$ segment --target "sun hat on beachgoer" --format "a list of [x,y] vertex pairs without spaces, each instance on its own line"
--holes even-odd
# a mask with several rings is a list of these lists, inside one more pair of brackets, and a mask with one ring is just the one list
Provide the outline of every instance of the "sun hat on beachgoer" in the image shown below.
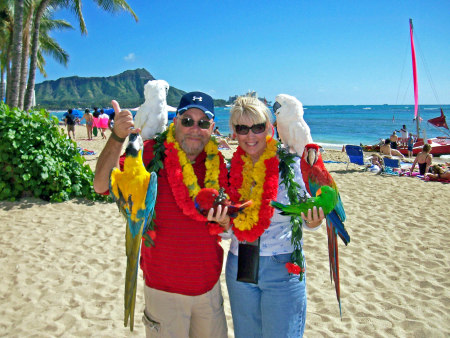
[[214,102],[212,97],[202,92],[191,92],[182,96],[179,105],[177,109],[177,115],[181,115],[189,109],[192,108],[197,108],[203,111],[207,115],[209,119],[214,119],[215,116],[214,111]]

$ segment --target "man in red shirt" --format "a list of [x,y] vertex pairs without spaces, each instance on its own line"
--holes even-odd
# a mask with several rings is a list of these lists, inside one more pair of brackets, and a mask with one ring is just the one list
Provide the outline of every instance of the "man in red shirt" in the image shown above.
[[[225,210],[218,209],[216,215],[210,211],[207,219],[196,212],[190,193],[191,185],[187,187],[182,179],[185,172],[193,172],[200,189],[206,186],[212,179],[219,183],[223,188],[227,186],[227,172],[223,157],[210,140],[214,125],[214,108],[213,99],[207,94],[200,92],[186,93],[181,99],[173,125],[165,135],[164,147],[155,147],[156,141],[152,139],[144,142],[143,160],[147,168],[154,156],[154,151],[163,148],[159,156],[163,157],[164,167],[158,171],[158,190],[155,211],[155,235],[153,247],[141,246],[141,260],[140,264],[145,280],[145,288],[144,292],[146,305],[143,318],[147,337],[160,336],[169,337],[228,337],[219,278],[221,273],[223,260],[223,251],[217,240],[217,236],[209,233],[207,225],[209,220],[228,227],[229,219]],[[122,166],[124,157],[120,155],[123,143],[130,132],[135,132],[132,114],[126,110],[121,111],[117,103],[113,101],[115,112],[115,124],[110,137],[98,159],[94,181],[94,188],[99,193],[107,193],[109,186],[109,176],[112,168]],[[218,156],[218,161],[208,163],[219,163],[219,167],[204,164],[214,157]],[[192,170],[184,171],[185,166],[190,166]]]

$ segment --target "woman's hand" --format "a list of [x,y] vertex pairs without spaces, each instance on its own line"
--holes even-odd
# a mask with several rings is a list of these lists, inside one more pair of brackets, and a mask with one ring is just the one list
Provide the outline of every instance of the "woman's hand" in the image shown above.
[[306,224],[307,227],[311,228],[315,228],[319,226],[322,222],[325,217],[324,213],[321,207],[320,206],[318,211],[316,206],[314,206],[313,209],[308,209],[307,216],[302,212],[301,215]]
[[214,213],[214,209],[212,208],[208,211],[207,219],[212,222],[216,222],[217,223],[225,229],[225,231],[228,231],[230,227],[230,217],[227,215],[228,207],[226,207],[222,209],[222,205],[218,205],[217,210],[215,216]]

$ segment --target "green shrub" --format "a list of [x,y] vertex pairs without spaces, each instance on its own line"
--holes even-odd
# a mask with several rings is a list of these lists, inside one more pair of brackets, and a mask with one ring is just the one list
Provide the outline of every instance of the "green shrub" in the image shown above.
[[24,196],[32,196],[54,202],[61,202],[75,197],[93,200],[105,200],[106,198],[95,193],[93,187],[94,174],[76,148],[76,143],[66,138],[65,134],[58,125],[57,119],[44,110],[36,111],[29,113],[15,109],[11,109],[1,101],[0,106],[0,200],[8,200],[13,201]]

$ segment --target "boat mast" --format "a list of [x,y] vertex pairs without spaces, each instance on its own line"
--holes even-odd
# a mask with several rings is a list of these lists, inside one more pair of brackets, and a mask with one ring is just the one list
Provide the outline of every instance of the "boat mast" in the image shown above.
[[419,125],[420,121],[420,117],[418,107],[418,88],[417,73],[416,60],[414,43],[413,34],[413,25],[411,17],[409,20],[410,26],[411,51],[413,73],[414,89],[415,109],[414,114],[416,122],[417,138],[421,137],[420,136],[420,127]]

